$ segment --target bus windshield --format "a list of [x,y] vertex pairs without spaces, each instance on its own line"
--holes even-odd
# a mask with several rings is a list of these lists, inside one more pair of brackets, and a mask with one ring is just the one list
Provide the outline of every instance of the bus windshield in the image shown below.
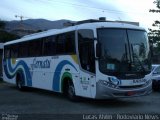
[[139,76],[139,74],[144,76],[150,72],[151,66],[150,53],[148,40],[146,31],[139,30],[115,29],[110,29],[104,28],[102,29],[98,29],[98,40],[101,45],[101,55],[99,59],[99,68],[102,73],[109,75],[114,75],[121,78],[128,78],[124,76],[126,75],[127,76],[135,75]]

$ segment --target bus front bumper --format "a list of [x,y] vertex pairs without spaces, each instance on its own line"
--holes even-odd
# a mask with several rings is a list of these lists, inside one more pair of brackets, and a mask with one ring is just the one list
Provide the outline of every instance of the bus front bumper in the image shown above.
[[96,89],[97,87],[96,92],[96,99],[100,99],[113,98],[119,98],[130,97],[134,97],[147,95],[151,93],[152,91],[152,82],[148,84],[148,85],[137,88],[111,88],[99,83],[95,84],[97,85]]

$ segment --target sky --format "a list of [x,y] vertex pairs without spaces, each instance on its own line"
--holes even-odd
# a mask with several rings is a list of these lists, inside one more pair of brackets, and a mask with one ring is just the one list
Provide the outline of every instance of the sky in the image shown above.
[[16,19],[15,15],[21,16],[25,17],[22,19],[38,19],[40,18],[50,20],[55,20],[66,19],[76,21],[88,19],[96,19],[100,17],[106,17],[107,20],[121,20],[126,21],[139,22],[141,27],[143,27],[146,29],[150,28],[154,20],[158,20],[160,17],[160,15],[158,14],[149,13],[149,9],[155,8],[155,4],[153,4],[153,0],[1,0],[0,7],[0,19],[3,20],[20,20],[19,16]]

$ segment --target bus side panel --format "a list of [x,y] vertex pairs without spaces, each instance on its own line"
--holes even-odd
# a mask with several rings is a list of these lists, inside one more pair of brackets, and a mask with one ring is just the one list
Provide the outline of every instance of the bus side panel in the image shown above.
[[[54,69],[53,72],[54,70],[53,83],[53,87],[52,85],[53,90],[58,92],[62,92],[62,89],[64,80],[66,80],[65,78],[72,80],[73,84],[75,85],[75,84],[79,79],[76,78],[78,76],[79,72],[78,74],[79,70],[79,67],[77,63],[77,56],[75,55],[66,55],[64,56],[58,56],[54,57],[55,65]],[[75,78],[77,79],[75,81]],[[77,89],[77,87],[74,88]]]
[[[39,57],[27,58],[11,59],[7,59],[4,63],[4,72],[5,72],[4,76],[4,80],[7,82],[11,83],[16,84],[16,76],[19,71],[24,76],[25,86],[43,89],[58,92],[62,92],[64,79],[65,80],[66,80],[65,77],[70,79],[73,83],[75,88],[75,93],[77,96],[90,97],[91,97],[90,84],[87,84],[88,88],[87,90],[88,92],[86,94],[86,82],[82,82],[82,80],[80,78],[79,70],[79,66],[78,62],[77,55],[64,55],[62,56]],[[86,79],[87,81],[90,76],[91,75],[86,74]]]
[[78,59],[77,55],[72,55],[68,56],[57,56],[54,61],[55,61],[55,70],[53,82],[53,90],[57,92],[64,92],[62,91],[63,87],[63,84],[66,79],[65,78],[72,80],[73,83],[75,88],[75,94],[78,96],[86,97],[91,98],[92,96],[91,92],[91,88],[90,81],[92,81],[94,78],[89,74],[85,72],[82,72],[79,67],[78,60]]
[[52,84],[53,69],[54,61],[52,58],[53,57],[34,57],[36,58],[32,58],[32,60],[31,60],[29,65],[31,69],[30,70],[31,76],[32,74],[32,87],[43,89],[47,90],[51,90]]
[[6,83],[16,84],[16,82],[15,77],[11,78],[11,79],[7,77],[4,71],[3,72],[3,81],[8,82]]
[[26,62],[20,59],[16,59],[13,58],[9,59],[5,59],[3,62],[3,72],[4,70],[3,74],[4,73],[3,75],[4,81],[11,83],[16,84],[16,76],[18,73],[22,75],[23,75],[25,83],[24,85],[27,86],[32,86],[32,82],[31,77],[29,70],[29,68]]

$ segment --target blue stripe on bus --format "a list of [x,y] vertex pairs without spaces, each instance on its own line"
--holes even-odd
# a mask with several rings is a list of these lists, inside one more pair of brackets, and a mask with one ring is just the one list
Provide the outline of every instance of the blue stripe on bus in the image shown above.
[[70,62],[68,60],[64,60],[60,62],[57,66],[55,70],[55,73],[54,74],[52,87],[53,91],[61,92],[60,91],[60,83],[61,79],[60,81],[60,75],[62,70],[65,65],[69,65],[72,66],[78,73],[78,71],[74,65]]
[[[26,75],[26,80],[27,86],[32,86],[32,78],[28,67],[26,63],[23,61],[22,60],[18,61],[17,65],[13,68],[12,69],[11,60],[10,58],[9,61],[8,59],[6,63],[5,61],[4,67],[5,73],[8,78],[11,79],[14,77],[15,77],[15,73],[19,70],[16,69],[20,66],[22,66],[24,69],[23,73]],[[13,75],[9,74],[10,71]],[[8,65],[8,70],[7,67],[7,63]]]
[[5,61],[3,61],[3,65],[5,74],[7,78],[11,79],[15,76],[14,75],[10,75],[7,68],[7,62]]

